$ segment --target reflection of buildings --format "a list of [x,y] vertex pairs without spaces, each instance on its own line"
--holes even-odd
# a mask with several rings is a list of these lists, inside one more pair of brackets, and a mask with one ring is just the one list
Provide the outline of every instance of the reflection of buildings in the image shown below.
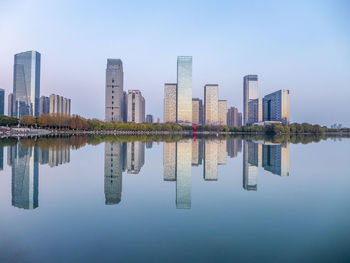
[[266,170],[274,174],[282,176],[289,176],[289,143],[280,144],[276,144],[267,142],[261,142],[261,143],[250,141],[244,141],[243,154],[243,188],[247,190],[257,190],[258,167],[261,166]]
[[222,165],[226,164],[226,155],[227,141],[225,140],[219,140],[221,141],[217,141],[218,147],[218,165]]
[[276,174],[282,176],[289,176],[289,143],[285,143],[285,144],[278,145],[270,144],[264,144],[263,147],[263,155],[262,166],[263,166],[265,170],[269,171],[274,174]]
[[202,164],[203,154],[203,140],[197,140],[192,142],[192,166],[197,166],[201,164]]
[[30,209],[34,209],[38,207],[38,147],[31,147],[25,148],[19,143],[14,146],[8,146],[12,149],[9,151],[11,155],[12,171],[12,205],[19,208]]
[[164,181],[175,181],[176,179],[176,142],[164,142],[163,147],[163,157],[164,177]]
[[181,141],[177,142],[176,150],[176,207],[179,209],[191,209],[191,176],[192,144],[192,140],[187,140],[185,141]]
[[3,162],[4,162],[3,158],[4,150],[2,146],[0,146],[0,170],[3,170]]
[[217,180],[218,178],[218,158],[219,146],[218,141],[210,140],[206,140],[204,143],[204,160],[203,175],[205,180]]
[[130,174],[137,174],[140,172],[141,168],[144,164],[145,147],[145,143],[138,141],[134,141],[136,142],[128,142],[127,145],[127,173]]
[[237,157],[238,153],[242,151],[242,140],[240,139],[228,139],[226,143],[227,145],[227,150],[228,156],[230,156],[232,158]]
[[48,152],[48,163],[50,167],[52,167],[64,164],[70,162],[70,149],[68,145],[66,146],[62,145],[64,146],[54,147],[49,149]]
[[151,149],[153,146],[153,142],[152,141],[148,141],[147,143],[146,141],[146,147],[147,149]]
[[117,204],[121,201],[122,185],[123,158],[123,147],[122,143],[118,142],[114,143],[110,143],[106,142],[105,145],[105,154],[104,177],[104,186],[105,200],[105,204],[109,205],[112,204]]

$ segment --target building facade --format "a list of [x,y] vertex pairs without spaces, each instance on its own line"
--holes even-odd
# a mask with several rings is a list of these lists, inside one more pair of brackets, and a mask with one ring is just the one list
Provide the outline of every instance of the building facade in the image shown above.
[[246,75],[248,76],[244,76],[243,83],[243,117],[244,125],[250,124],[249,123],[249,102],[252,100],[258,99],[258,76],[256,75]]
[[219,100],[218,103],[218,124],[226,126],[227,124],[227,101],[225,100]]
[[141,123],[145,122],[145,100],[139,90],[130,90],[128,91],[127,104],[127,121],[130,122]]
[[70,117],[71,111],[71,99],[65,98],[59,95],[53,94],[51,94],[49,98],[49,114],[58,114],[69,115]]
[[13,109],[13,93],[10,93],[8,96],[8,115],[9,117],[13,116],[13,111],[12,113]]
[[219,121],[218,116],[219,118],[218,108],[219,110],[218,101],[218,85],[216,84],[206,84],[204,88],[204,120],[205,124],[212,125],[217,125]]
[[290,120],[290,97],[289,90],[280,90],[273,93],[266,95],[263,99],[263,120],[266,121],[280,121],[285,124],[289,124]]
[[14,100],[12,112],[14,116],[19,118],[25,115],[35,116],[39,116],[39,108],[40,86],[40,72],[41,54],[36,51],[29,51],[21,53],[14,55],[14,69],[13,92]]
[[164,88],[164,123],[171,122],[171,123],[175,123],[176,121],[176,98],[177,88],[177,84],[169,83],[165,83]]
[[192,101],[192,123],[201,125],[202,123],[203,125],[203,104],[201,99],[197,98],[193,98]]
[[246,125],[250,125],[257,122],[261,122],[262,120],[262,101],[259,99],[253,99],[255,100],[250,100],[248,103],[248,119]]
[[50,112],[50,98],[45,96],[41,96],[40,98],[39,105],[39,115],[44,114],[49,114]]
[[0,89],[0,115],[4,115],[5,101],[5,91],[4,89]]
[[153,115],[148,114],[147,116],[146,114],[146,123],[153,123]]
[[238,112],[238,109],[234,107],[230,107],[227,112],[227,126],[232,127],[241,127],[242,125],[242,114]]
[[176,106],[177,122],[185,124],[192,124],[192,56],[179,56],[177,59],[177,88],[176,97],[177,95]]
[[123,114],[125,115],[123,108],[124,102],[123,97],[123,65],[121,59],[107,59],[106,78],[105,101],[105,120],[109,122],[111,121],[122,122],[123,120]]

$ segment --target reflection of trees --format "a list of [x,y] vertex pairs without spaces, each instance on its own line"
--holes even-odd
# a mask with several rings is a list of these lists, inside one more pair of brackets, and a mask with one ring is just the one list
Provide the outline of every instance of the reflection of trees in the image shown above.
[[85,136],[78,136],[56,137],[41,137],[37,139],[24,138],[20,140],[21,145],[26,148],[29,147],[37,146],[41,149],[50,149],[55,148],[53,149],[60,150],[65,149],[69,147],[73,149],[78,149],[86,145],[87,141],[87,136],[83,135]]

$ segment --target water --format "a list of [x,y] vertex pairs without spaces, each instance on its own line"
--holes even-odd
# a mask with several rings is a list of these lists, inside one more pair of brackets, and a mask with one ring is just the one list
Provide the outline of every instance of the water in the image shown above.
[[320,140],[308,137],[288,143],[283,138],[272,141],[268,138],[259,137],[226,139],[186,139],[175,142],[170,138],[155,138],[156,142],[144,142],[145,138],[87,137],[73,137],[60,139],[23,140],[19,143],[12,140],[0,141],[0,200],[0,262],[223,262],[348,262],[350,258],[350,140],[345,138]]

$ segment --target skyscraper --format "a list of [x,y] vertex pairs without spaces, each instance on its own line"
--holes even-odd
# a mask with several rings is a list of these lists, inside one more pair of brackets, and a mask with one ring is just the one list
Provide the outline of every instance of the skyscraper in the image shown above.
[[263,99],[263,120],[266,121],[280,121],[284,123],[285,124],[289,124],[290,118],[290,99],[289,90],[280,90],[273,93],[266,95]]
[[219,100],[218,103],[218,124],[226,126],[227,124],[227,101],[225,100]]
[[21,117],[24,115],[39,116],[39,108],[40,86],[40,66],[41,56],[39,52],[35,51],[29,51],[21,53],[14,55],[14,71],[13,92],[14,96],[13,111],[13,115],[17,117]]
[[45,96],[41,96],[40,98],[39,105],[39,115],[44,114],[49,114],[50,110],[50,98]]
[[196,124],[202,124],[203,122],[203,107],[202,100],[197,98],[193,98],[192,101],[192,122]]
[[0,115],[4,115],[5,97],[5,91],[4,89],[0,89]]
[[141,93],[141,91],[137,90],[130,90],[128,91],[127,104],[127,108],[128,106],[127,113],[127,121],[130,122],[141,123],[145,122],[145,100]]
[[219,114],[218,112],[219,108],[218,103],[218,85],[216,84],[206,84],[204,88],[204,120],[205,124],[213,125],[217,125],[219,121],[218,116],[219,118]]
[[227,125],[230,127],[240,127],[242,123],[242,114],[238,112],[238,109],[234,107],[230,107],[227,112]]
[[113,120],[113,121],[122,122],[123,120],[123,112],[124,114],[123,107],[123,65],[121,59],[107,59],[106,78],[105,106],[105,120],[109,122]]
[[59,114],[70,115],[71,113],[71,100],[67,98],[65,98],[59,95],[51,94],[49,98],[49,113],[52,114]]
[[243,87],[243,113],[244,125],[245,125],[249,124],[248,120],[249,112],[248,103],[252,100],[258,99],[258,76],[256,75],[246,75],[248,76],[244,76]]
[[177,94],[176,92],[177,98],[177,123],[192,124],[192,56],[178,56],[177,61]]
[[153,115],[148,114],[147,116],[146,114],[146,123],[153,123]]
[[262,103],[260,99],[253,99],[248,102],[248,120],[246,124],[251,124],[262,121]]
[[176,122],[176,102],[177,84],[167,83],[165,83],[164,88],[164,123],[171,122]]
[[13,93],[10,93],[8,96],[8,116],[11,116],[9,117],[13,116]]

